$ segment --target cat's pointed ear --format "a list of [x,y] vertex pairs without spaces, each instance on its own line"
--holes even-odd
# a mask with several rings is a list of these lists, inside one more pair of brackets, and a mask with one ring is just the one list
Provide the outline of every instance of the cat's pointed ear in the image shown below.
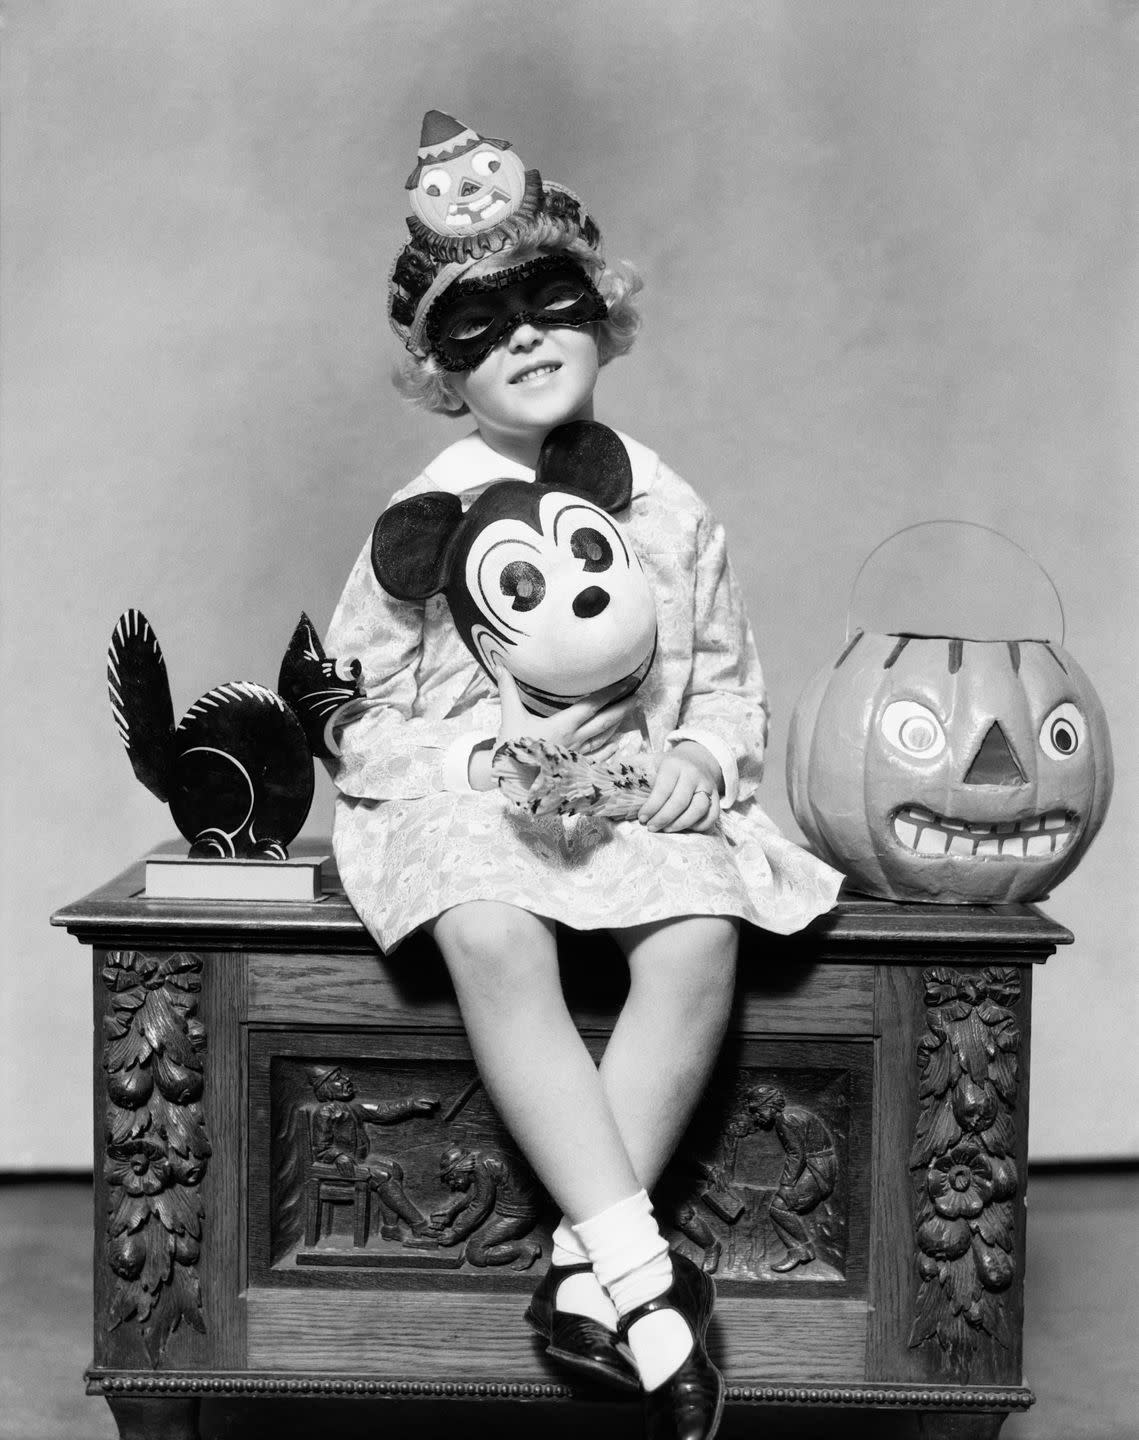
[[628,452],[618,435],[607,426],[594,421],[574,421],[555,428],[547,436],[542,446],[536,471],[536,483],[553,488],[567,487],[585,494],[598,506],[612,514],[627,507],[631,499],[633,476]]
[[454,536],[464,514],[459,498],[442,490],[415,496],[393,505],[380,516],[373,530],[371,556],[373,569],[381,588],[397,599],[421,602],[444,589],[450,576]]

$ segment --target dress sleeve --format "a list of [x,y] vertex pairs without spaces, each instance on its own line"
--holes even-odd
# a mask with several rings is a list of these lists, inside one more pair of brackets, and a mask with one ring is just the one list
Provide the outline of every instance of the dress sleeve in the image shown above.
[[739,588],[730,564],[723,527],[704,509],[698,522],[694,609],[693,662],[689,682],[680,706],[679,725],[669,740],[688,738],[701,741],[715,754],[725,773],[725,803],[752,795],[761,781],[768,720],[768,707],[760,664]]
[[467,763],[474,746],[489,736],[472,731],[470,716],[434,720],[415,713],[420,680],[424,613],[423,605],[396,600],[381,589],[372,571],[370,545],[366,545],[351,573],[331,623],[326,643],[327,654],[360,660],[367,702],[335,733],[341,754],[330,768],[334,783],[345,795],[368,800],[414,799],[445,790],[468,791]]

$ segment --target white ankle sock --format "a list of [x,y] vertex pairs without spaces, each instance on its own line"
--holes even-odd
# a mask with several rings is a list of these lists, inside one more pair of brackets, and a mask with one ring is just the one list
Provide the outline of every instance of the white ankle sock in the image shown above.
[[[673,1277],[668,1247],[656,1224],[648,1195],[642,1190],[572,1228],[592,1262],[596,1276],[610,1296],[620,1316],[669,1290]],[[655,1389],[672,1375],[685,1360],[693,1347],[693,1335],[685,1319],[675,1309],[654,1312],[632,1324],[628,1333],[628,1343],[646,1390]]]
[[566,1266],[589,1262],[589,1256],[574,1231],[573,1227],[563,1215],[552,1235],[553,1247],[551,1257],[551,1263],[556,1266]]
[[[611,1331],[615,1331],[618,1317],[613,1303],[593,1272],[589,1271],[569,1275],[559,1283],[554,1297],[557,1310],[594,1319]],[[588,1263],[590,1258],[564,1216],[553,1233],[552,1266],[559,1267]]]
[[654,1220],[649,1196],[643,1189],[573,1227],[573,1231],[592,1263],[596,1275],[611,1297],[620,1315],[668,1290],[672,1278],[672,1269],[667,1245]]

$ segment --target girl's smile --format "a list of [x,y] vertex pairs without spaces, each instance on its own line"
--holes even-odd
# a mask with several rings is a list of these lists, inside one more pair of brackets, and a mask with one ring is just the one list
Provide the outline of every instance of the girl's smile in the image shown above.
[[561,366],[560,362],[543,362],[525,366],[514,375],[508,383],[513,385],[537,383],[560,370]]
[[451,374],[448,381],[467,406],[484,440],[496,451],[533,469],[545,435],[554,427],[573,420],[593,418],[592,399],[599,369],[595,327],[538,326],[528,321],[519,325],[473,370]]

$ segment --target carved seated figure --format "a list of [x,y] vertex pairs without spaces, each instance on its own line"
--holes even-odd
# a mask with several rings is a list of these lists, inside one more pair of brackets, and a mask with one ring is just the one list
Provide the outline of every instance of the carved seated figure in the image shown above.
[[477,1267],[509,1264],[515,1270],[527,1270],[541,1254],[541,1245],[531,1234],[540,1216],[543,1194],[525,1163],[497,1149],[466,1150],[459,1146],[450,1146],[440,1156],[440,1178],[454,1193],[453,1201],[432,1213],[430,1234],[408,1243],[450,1246],[466,1241],[465,1260]]
[[438,1109],[438,1099],[420,1096],[383,1105],[356,1099],[355,1084],[340,1066],[310,1068],[309,1080],[319,1105],[310,1116],[310,1140],[314,1178],[333,1178],[367,1187],[381,1205],[381,1237],[391,1240],[403,1239],[402,1220],[414,1235],[425,1235],[431,1228],[428,1220],[403,1190],[404,1170],[393,1156],[373,1153],[368,1127],[391,1125]]

